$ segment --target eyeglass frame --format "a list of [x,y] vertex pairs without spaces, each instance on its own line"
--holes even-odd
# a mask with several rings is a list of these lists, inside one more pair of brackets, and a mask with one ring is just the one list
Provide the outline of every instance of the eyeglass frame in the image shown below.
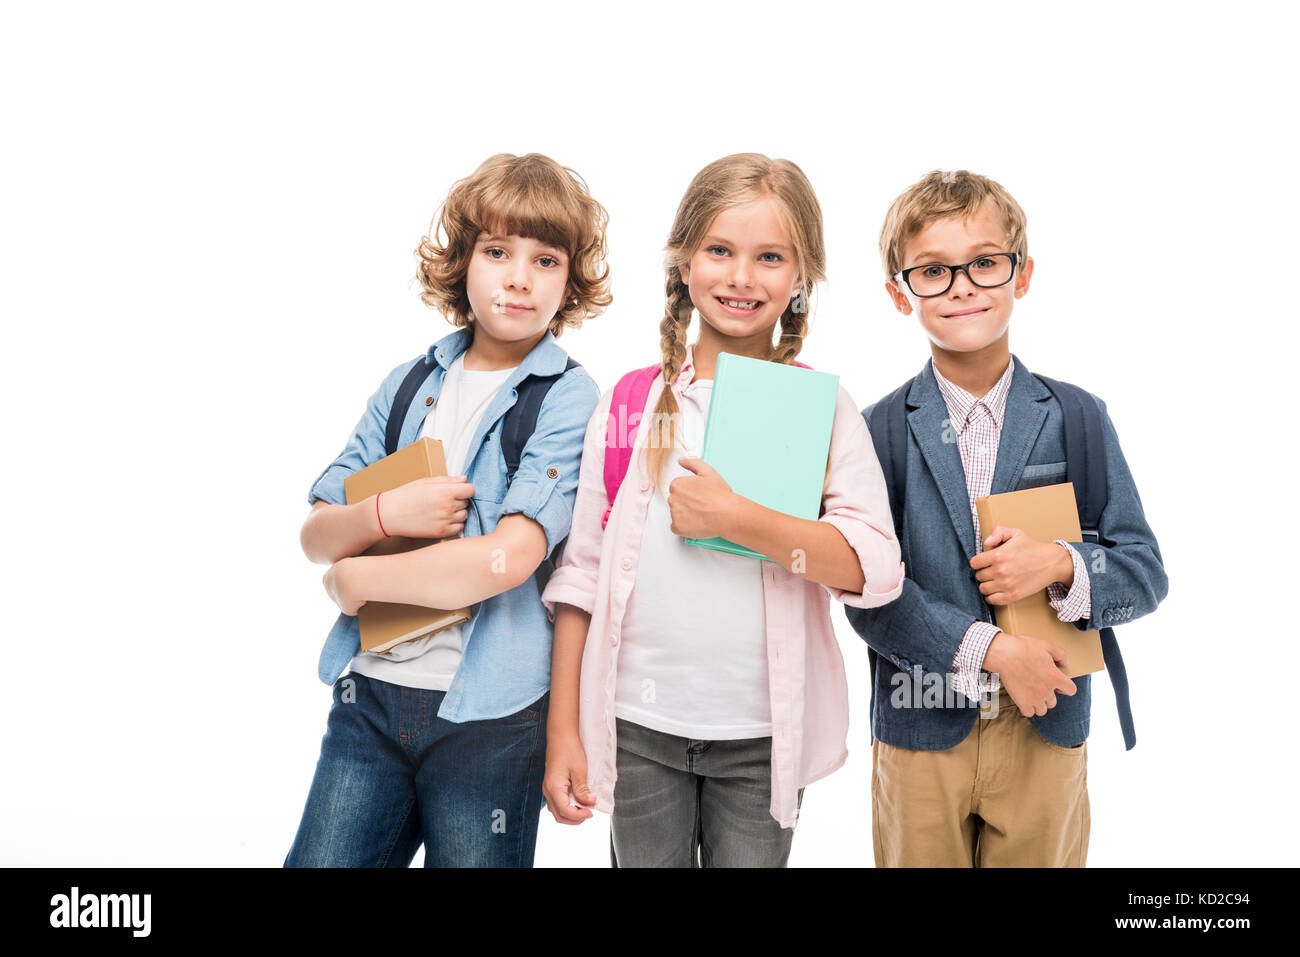
[[[898,272],[894,275],[894,280],[905,284],[910,291],[919,298],[933,298],[944,295],[953,287],[958,271],[963,272],[970,283],[978,288],[986,289],[999,288],[1014,280],[1019,260],[1019,254],[1015,252],[1000,252],[996,253],[986,253],[976,257],[965,264],[923,263]],[[1008,279],[991,286],[980,284],[970,274],[968,267],[976,261],[993,256],[1005,256],[1011,259],[1011,273]],[[940,292],[922,295],[911,286],[909,276],[913,271],[935,265],[942,266],[950,271],[950,279],[948,285]]]

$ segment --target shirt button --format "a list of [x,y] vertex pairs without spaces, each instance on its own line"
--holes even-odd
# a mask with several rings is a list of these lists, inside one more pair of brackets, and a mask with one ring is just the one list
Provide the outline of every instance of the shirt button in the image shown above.
[[430,396],[426,398],[425,403],[426,406],[431,406],[434,402],[434,397]]
[[648,491],[650,487],[650,483],[647,481],[643,481],[640,486],[642,492]]
[[610,634],[610,642],[611,646],[617,646],[618,642],[617,634]]
[[621,566],[624,571],[630,571],[632,567],[632,560],[629,558],[624,558],[621,563]]
[[553,468],[548,468],[547,473],[546,472],[548,478],[555,479],[558,475],[557,469]]

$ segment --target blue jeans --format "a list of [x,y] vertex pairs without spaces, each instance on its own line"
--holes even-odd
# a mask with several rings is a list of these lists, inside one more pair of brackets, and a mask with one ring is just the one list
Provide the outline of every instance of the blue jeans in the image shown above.
[[[696,740],[664,733],[617,717],[616,781],[611,827],[611,862],[614,867],[784,867],[788,862],[794,828],[782,828],[770,813],[771,737],[731,740]],[[804,791],[798,790],[799,806]]]
[[497,719],[455,723],[436,716],[445,692],[404,687],[353,673],[335,680],[326,734],[297,835],[284,863],[286,867],[408,867],[422,841],[425,847],[425,866],[532,867],[542,804],[548,694],[517,713]]

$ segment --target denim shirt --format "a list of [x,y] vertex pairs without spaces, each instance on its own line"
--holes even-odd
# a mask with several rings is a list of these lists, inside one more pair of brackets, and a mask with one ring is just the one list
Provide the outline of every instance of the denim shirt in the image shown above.
[[[599,388],[582,367],[563,372],[568,356],[548,330],[504,383],[476,429],[463,471],[474,488],[463,533],[466,538],[492,532],[503,514],[520,513],[538,522],[545,532],[548,553],[569,534],[586,428],[600,398]],[[471,606],[471,619],[462,625],[462,659],[437,715],[456,722],[497,718],[516,713],[548,691],[553,627],[540,600],[536,581],[531,577],[523,584]],[[415,441],[452,362],[468,348],[472,335],[462,328],[433,344],[427,353],[394,368],[371,397],[345,448],[313,483],[307,501],[345,504],[344,478],[384,457],[387,416],[401,382],[416,362],[433,365],[433,372],[412,400],[400,433],[399,449]],[[533,434],[522,451],[517,471],[507,489],[505,460],[498,433],[506,412],[517,401],[517,386],[528,374],[550,375],[562,373],[544,397]],[[360,650],[358,619],[341,613],[327,637],[319,662],[318,677],[331,685]]]

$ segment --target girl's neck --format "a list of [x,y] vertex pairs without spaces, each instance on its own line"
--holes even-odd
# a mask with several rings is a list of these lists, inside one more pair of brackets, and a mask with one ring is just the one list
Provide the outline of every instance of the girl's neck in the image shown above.
[[694,379],[713,379],[718,355],[722,352],[770,361],[774,352],[772,344],[772,326],[747,337],[739,338],[722,335],[704,321],[697,341],[692,348],[692,360],[694,368]]

